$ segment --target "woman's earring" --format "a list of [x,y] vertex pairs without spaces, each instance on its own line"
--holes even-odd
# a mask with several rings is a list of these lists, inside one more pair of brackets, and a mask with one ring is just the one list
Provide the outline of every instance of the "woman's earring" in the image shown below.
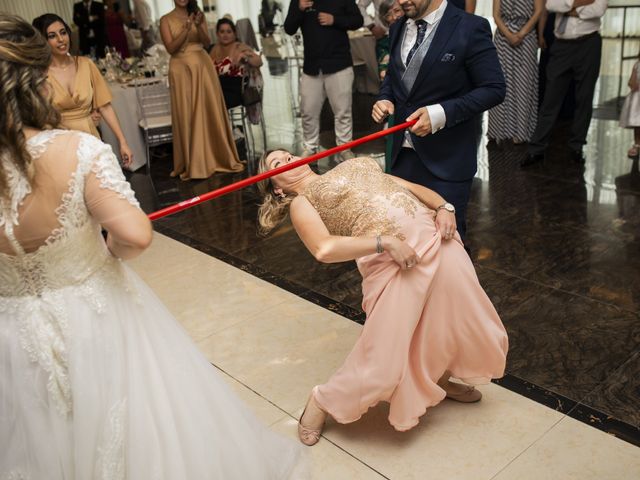
[[283,192],[280,192],[282,193],[278,194],[278,196],[280,199],[284,199],[288,196]]

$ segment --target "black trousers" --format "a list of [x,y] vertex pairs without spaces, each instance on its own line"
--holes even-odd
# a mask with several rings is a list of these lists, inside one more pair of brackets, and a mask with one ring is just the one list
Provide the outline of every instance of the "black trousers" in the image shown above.
[[456,217],[457,229],[464,243],[466,232],[466,213],[473,179],[462,181],[448,181],[435,176],[426,168],[414,150],[409,148],[402,148],[395,162],[391,168],[390,174],[402,178],[410,182],[422,185],[436,192],[444,198],[446,202],[453,204],[456,210]]
[[556,39],[551,47],[549,60],[546,70],[546,89],[539,113],[537,126],[529,145],[529,153],[534,154],[543,153],[549,143],[554,124],[557,119],[572,81],[575,81],[575,112],[570,132],[569,147],[575,151],[581,151],[586,139],[591,119],[593,98],[596,83],[599,75],[602,45],[602,40],[599,34],[595,33],[575,40],[568,40]]

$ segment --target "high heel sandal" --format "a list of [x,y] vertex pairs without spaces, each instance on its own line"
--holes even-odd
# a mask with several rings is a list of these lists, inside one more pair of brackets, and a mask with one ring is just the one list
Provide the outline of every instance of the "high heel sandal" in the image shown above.
[[479,401],[483,398],[481,392],[472,386],[467,386],[464,392],[458,393],[446,393],[446,398],[463,403],[474,403]]
[[324,421],[320,429],[314,429],[307,427],[302,424],[302,420],[306,411],[312,401],[319,410],[323,411],[315,401],[313,395],[313,391],[300,417],[298,424],[298,434],[300,441],[304,444],[308,446],[312,446],[316,444],[319,440],[324,426]]
[[640,144],[633,144],[631,148],[629,149],[627,153],[629,158],[634,159],[635,159],[639,158],[640,154]]

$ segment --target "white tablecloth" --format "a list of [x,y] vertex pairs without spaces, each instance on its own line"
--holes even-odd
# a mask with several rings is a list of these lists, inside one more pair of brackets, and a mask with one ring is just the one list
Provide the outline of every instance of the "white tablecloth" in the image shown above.
[[[147,160],[146,149],[142,132],[139,126],[139,117],[137,109],[137,102],[135,90],[133,86],[126,86],[115,83],[110,83],[109,85],[113,96],[112,105],[116,113],[122,130],[133,154],[133,162],[129,168],[130,170],[134,171],[145,165]],[[114,152],[120,161],[119,146],[117,139],[104,120],[99,123],[103,141],[112,146]]]

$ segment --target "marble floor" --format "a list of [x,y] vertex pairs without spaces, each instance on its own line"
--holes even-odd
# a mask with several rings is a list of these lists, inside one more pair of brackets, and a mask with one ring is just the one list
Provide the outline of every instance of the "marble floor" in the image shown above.
[[[329,422],[321,440],[315,447],[304,449],[310,464],[310,479],[350,480],[363,479],[524,480],[555,479],[596,480],[607,479],[632,480],[640,477],[640,458],[637,447],[586,425],[568,415],[494,384],[480,387],[484,394],[482,403],[465,405],[447,400],[427,412],[417,427],[406,433],[398,433],[386,422],[387,410],[383,404],[371,410],[358,422],[347,426]],[[296,442],[296,422],[312,386],[325,380],[340,364],[359,333],[360,324],[166,236],[156,233],[151,249],[129,264],[154,290],[225,379],[263,422]]]
[[[597,111],[590,128],[585,165],[573,164],[564,145],[568,125],[558,124],[545,163],[522,171],[518,166],[526,147],[509,144],[479,146],[479,165],[469,209],[468,245],[480,279],[511,335],[507,374],[488,389],[525,417],[528,408],[540,408],[549,418],[505,454],[505,470],[482,469],[485,478],[524,478],[507,472],[525,472],[532,465],[547,462],[546,455],[557,455],[558,467],[566,461],[553,445],[607,432],[634,446],[637,458],[640,441],[640,175],[639,163],[625,157],[633,134],[619,128],[610,110]],[[314,306],[313,332],[301,333],[297,340],[268,328],[259,321],[241,323],[243,316],[221,320],[222,329],[242,328],[245,336],[271,335],[287,344],[300,340],[299,348],[325,338],[331,341],[314,351],[332,352],[323,372],[299,370],[300,385],[279,384],[280,380],[251,369],[244,359],[222,353],[217,366],[291,414],[305,402],[308,388],[327,374],[347,352],[354,333],[365,319],[361,307],[360,277],[353,262],[323,265],[312,259],[287,223],[267,238],[258,236],[256,226],[257,192],[251,187],[155,222],[156,231],[247,273],[251,285],[275,285],[282,304]],[[129,178],[146,211],[154,210],[244,178],[247,174],[222,174],[203,181],[183,182],[169,178],[171,150],[163,147],[155,149],[151,177],[136,172]],[[300,149],[300,120],[291,113],[292,86],[287,74],[270,76],[265,67],[267,146]],[[270,308],[271,303],[254,292],[229,304],[228,285],[221,281],[222,292],[199,290],[201,296],[188,303],[193,316],[204,312],[217,319],[217,310],[235,307],[245,310]],[[371,453],[370,466],[379,460],[374,450],[381,446],[367,432],[382,416],[375,412],[369,425],[327,431],[328,437],[346,441],[363,455]],[[370,119],[372,96],[354,94],[354,139],[380,129]],[[216,341],[234,342],[232,337],[197,338],[201,328],[209,335],[208,325],[192,324],[184,324],[206,349],[216,349]],[[378,141],[355,149],[358,154],[371,155],[383,163],[384,142]],[[322,147],[332,147],[332,118],[328,111],[323,112]],[[418,432],[405,441],[391,434],[380,441],[392,450],[405,442],[426,442]],[[155,281],[194,286],[188,268],[183,274]],[[600,92],[611,91],[610,69],[603,69]],[[289,354],[266,347],[276,362],[287,359]],[[290,398],[268,397],[285,386]],[[319,161],[320,172],[332,167],[332,158]],[[286,310],[287,321],[296,322],[295,310]],[[365,473],[386,475],[383,465]],[[175,256],[168,246],[162,265]],[[580,437],[570,439],[576,420]],[[255,159],[249,159],[249,171],[254,171]],[[468,458],[465,462],[476,465],[478,459]],[[221,303],[200,304],[213,298]],[[617,478],[604,475],[583,478]],[[446,459],[452,453],[440,450]],[[327,318],[336,320],[329,328]],[[461,466],[451,461],[450,469]],[[356,440],[367,435],[367,442]]]

